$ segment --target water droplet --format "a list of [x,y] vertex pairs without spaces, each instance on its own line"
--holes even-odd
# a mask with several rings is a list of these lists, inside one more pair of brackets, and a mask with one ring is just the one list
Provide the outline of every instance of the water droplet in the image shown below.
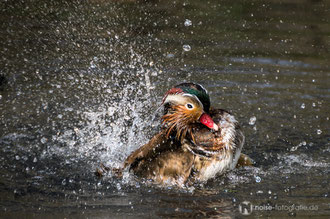
[[292,217],[296,217],[296,213],[294,212],[289,212],[288,215]]
[[57,117],[57,118],[62,119],[63,115],[59,114]]
[[62,185],[66,185],[66,179],[63,179],[62,181]]
[[37,162],[37,158],[35,157],[33,160],[34,164],[35,163]]
[[295,151],[300,147],[302,146],[306,146],[308,144],[306,143],[308,142],[304,141],[295,146],[290,149],[290,151]]
[[302,103],[301,108],[304,109],[305,109],[305,105],[306,104]]
[[97,67],[95,63],[92,61],[90,63],[90,68],[93,69]]
[[256,121],[256,117],[254,116],[252,117],[251,117],[249,121],[249,125],[254,125]]
[[318,129],[317,132],[318,135],[322,134],[322,130]]
[[257,176],[255,176],[255,181],[258,183],[262,182],[261,181],[261,177]]
[[167,54],[166,58],[174,58],[174,54],[170,53],[168,54]]
[[291,148],[290,151],[292,151],[292,152],[297,150],[298,148],[298,146],[295,146]]
[[117,183],[116,186],[118,190],[121,190],[121,186],[120,183]]
[[44,138],[41,138],[40,142],[41,140],[41,143],[45,144],[47,142],[47,138],[43,137]]
[[185,26],[191,26],[192,25],[192,21],[188,19],[186,19],[184,23]]
[[183,50],[187,52],[191,50],[191,46],[187,44],[186,44],[184,45],[183,46]]
[[15,158],[16,160],[20,160],[20,156],[16,155]]

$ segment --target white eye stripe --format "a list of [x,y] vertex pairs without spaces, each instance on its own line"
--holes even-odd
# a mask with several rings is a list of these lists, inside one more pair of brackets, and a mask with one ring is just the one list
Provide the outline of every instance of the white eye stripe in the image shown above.
[[208,93],[208,92],[202,85],[198,84],[207,95]]
[[187,93],[183,93],[182,96],[186,96],[195,97],[197,96]]
[[202,107],[203,105],[201,101],[200,101],[196,95],[188,94],[189,93],[185,93],[181,95],[183,96],[187,96],[192,97],[199,102]]
[[182,95],[176,95],[170,94],[172,95],[168,95],[164,101],[164,104],[170,102],[177,102],[181,103],[179,102],[184,102],[184,99]]
[[[200,106],[203,107],[203,105],[201,101],[197,98],[197,96],[191,94],[185,93],[181,94],[171,94],[166,97],[163,103],[164,104],[172,102],[177,103],[182,103],[186,101],[187,100],[183,97],[190,97],[197,101]],[[194,108],[195,106],[195,105],[191,103],[189,104],[192,104]],[[188,105],[185,105],[187,109],[190,109],[186,106]]]

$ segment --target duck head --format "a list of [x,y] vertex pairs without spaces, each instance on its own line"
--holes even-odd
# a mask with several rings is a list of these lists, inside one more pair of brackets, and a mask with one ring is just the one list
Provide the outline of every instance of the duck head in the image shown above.
[[197,123],[201,123],[211,129],[217,131],[218,127],[213,121],[211,117],[209,116],[210,100],[209,96],[207,92],[201,85],[193,83],[183,83],[177,85],[165,93],[162,104],[164,105],[164,114],[162,118],[162,123],[167,131],[167,137],[172,133],[176,133],[176,138],[182,141],[188,133],[193,138],[191,134],[192,124]]

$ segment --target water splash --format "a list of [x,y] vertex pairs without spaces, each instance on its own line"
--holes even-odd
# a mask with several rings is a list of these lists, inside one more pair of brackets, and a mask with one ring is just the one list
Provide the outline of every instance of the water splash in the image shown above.
[[255,125],[257,118],[254,116],[252,116],[249,121],[249,125],[252,125],[250,126]]
[[[67,154],[76,158],[74,159],[85,159],[91,162],[91,170],[102,163],[108,166],[115,167],[119,167],[130,152],[148,141],[150,135],[158,130],[153,128],[157,126],[154,111],[156,110],[158,98],[153,94],[155,77],[161,74],[152,61],[145,60],[144,57],[136,53],[132,48],[130,51],[130,62],[125,64],[115,60],[110,64],[111,68],[109,75],[104,75],[94,79],[97,83],[95,89],[99,90],[100,96],[96,97],[100,100],[98,105],[87,107],[79,112],[80,116],[80,120],[78,124],[69,128],[58,135],[52,137],[60,145],[65,145],[65,147],[55,147],[50,149],[50,153],[60,154]],[[102,71],[102,69],[97,69],[97,64],[91,71]],[[97,61],[97,58],[92,61]]]

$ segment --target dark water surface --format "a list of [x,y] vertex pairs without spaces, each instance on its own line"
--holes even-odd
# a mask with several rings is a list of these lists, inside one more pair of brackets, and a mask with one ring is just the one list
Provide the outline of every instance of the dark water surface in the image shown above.
[[[0,181],[0,218],[100,218],[191,217],[207,218],[230,217],[244,217],[245,210],[252,216],[326,218],[330,217],[329,194],[329,173],[330,45],[330,2],[319,0],[250,1],[105,1],[101,0],[71,1],[0,1]],[[209,90],[213,106],[230,110],[240,122],[246,136],[246,142],[243,151],[256,161],[255,167],[237,169],[204,185],[186,188],[161,188],[140,182],[127,172],[121,181],[108,175],[99,180],[92,173],[101,162],[117,168],[129,153],[148,141],[159,127],[159,117],[156,112],[165,91],[176,83],[185,81],[200,82]]]

